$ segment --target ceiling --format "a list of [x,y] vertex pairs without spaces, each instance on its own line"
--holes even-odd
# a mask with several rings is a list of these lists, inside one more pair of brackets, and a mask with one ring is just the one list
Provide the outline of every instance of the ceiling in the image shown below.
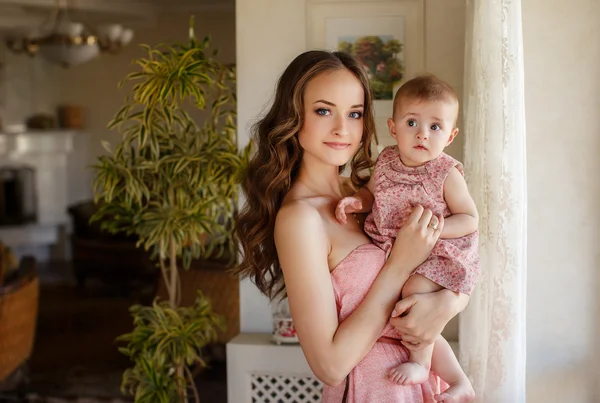
[[[235,0],[67,0],[70,14],[75,18],[79,15],[91,22],[117,22],[126,23],[134,27],[136,23],[143,24],[149,22],[159,13],[164,10],[187,11],[210,9],[231,8],[235,7]],[[5,31],[17,30],[38,25],[47,18],[51,9],[57,5],[56,0],[0,0],[0,30]]]

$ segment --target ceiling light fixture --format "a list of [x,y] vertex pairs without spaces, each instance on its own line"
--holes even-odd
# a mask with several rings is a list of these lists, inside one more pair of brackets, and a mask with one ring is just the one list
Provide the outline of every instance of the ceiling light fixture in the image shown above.
[[46,21],[36,31],[27,33],[23,35],[8,35],[6,42],[7,47],[14,53],[25,53],[31,56],[39,55],[51,62],[66,67],[78,65],[91,60],[98,56],[101,52],[116,53],[123,47],[130,43],[133,37],[133,31],[118,24],[108,24],[100,26],[95,31],[83,23],[70,21],[67,10],[67,0],[56,0],[56,7]]

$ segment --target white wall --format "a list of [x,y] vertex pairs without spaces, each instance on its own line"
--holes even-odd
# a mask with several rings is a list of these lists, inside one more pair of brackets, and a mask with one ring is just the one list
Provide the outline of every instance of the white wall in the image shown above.
[[529,218],[528,246],[527,351],[528,403],[555,402],[583,403],[600,401],[600,395],[593,396],[594,386],[598,384],[598,346],[599,270],[600,211],[597,206],[600,195],[599,171],[600,127],[597,122],[600,111],[600,4],[597,0],[572,0],[568,2],[553,0],[523,0],[528,165]]
[[[240,145],[245,145],[248,140],[250,126],[264,110],[273,94],[276,81],[285,68],[294,57],[307,49],[307,33],[306,0],[236,0],[237,55],[238,73],[238,116],[239,130],[238,141]],[[426,70],[442,77],[455,87],[460,96],[462,92],[464,49],[464,29],[465,9],[464,0],[426,0],[425,52]],[[241,332],[268,332],[272,331],[270,311],[267,299],[258,292],[254,285],[247,281],[242,281],[240,289],[241,311]],[[462,139],[458,138],[448,151],[459,158],[462,154]],[[456,321],[449,328],[449,337],[454,339],[456,334]],[[383,143],[389,137],[389,133],[378,133]]]

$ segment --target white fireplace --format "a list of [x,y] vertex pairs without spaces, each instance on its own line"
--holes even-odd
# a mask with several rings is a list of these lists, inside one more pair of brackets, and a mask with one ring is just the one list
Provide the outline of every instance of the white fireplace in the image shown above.
[[[86,161],[86,154],[79,158],[75,153],[75,142],[85,145],[85,140],[78,140],[79,135],[85,139],[85,134],[80,132],[56,130],[57,131],[32,131],[20,133],[0,133],[0,168],[10,167],[11,168],[28,167],[34,170],[34,186],[36,197],[35,203],[37,212],[36,222],[20,225],[0,226],[0,240],[14,249],[17,254],[30,253],[37,255],[38,259],[44,260],[50,257],[50,247],[57,258],[66,258],[67,252],[65,238],[66,229],[69,224],[67,210],[69,203],[73,202],[70,196],[72,192],[70,182],[80,180],[84,168],[78,161]],[[88,150],[76,150],[78,154]]]

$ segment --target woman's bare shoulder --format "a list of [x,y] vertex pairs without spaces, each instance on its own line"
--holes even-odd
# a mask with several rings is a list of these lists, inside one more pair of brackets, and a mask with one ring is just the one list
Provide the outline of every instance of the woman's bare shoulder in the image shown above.
[[306,261],[306,254],[309,253],[313,261],[318,261],[323,260],[325,269],[327,266],[327,257],[331,248],[331,244],[329,238],[323,218],[316,206],[302,199],[290,200],[282,205],[277,215],[275,224],[274,237],[275,243],[282,266],[285,264],[288,270],[294,270],[294,266],[288,259],[294,260]]
[[276,218],[275,229],[276,231],[283,226],[290,226],[299,230],[304,229],[314,229],[321,226],[323,222],[322,218],[316,206],[306,199],[300,198],[289,198],[284,201],[277,214]]
[[318,236],[322,241],[326,240],[327,245],[329,243],[324,218],[322,212],[322,202],[320,198],[306,197],[299,195],[292,191],[284,200],[276,216],[275,229],[275,239],[276,243],[292,239],[300,239],[305,237],[309,238]]

